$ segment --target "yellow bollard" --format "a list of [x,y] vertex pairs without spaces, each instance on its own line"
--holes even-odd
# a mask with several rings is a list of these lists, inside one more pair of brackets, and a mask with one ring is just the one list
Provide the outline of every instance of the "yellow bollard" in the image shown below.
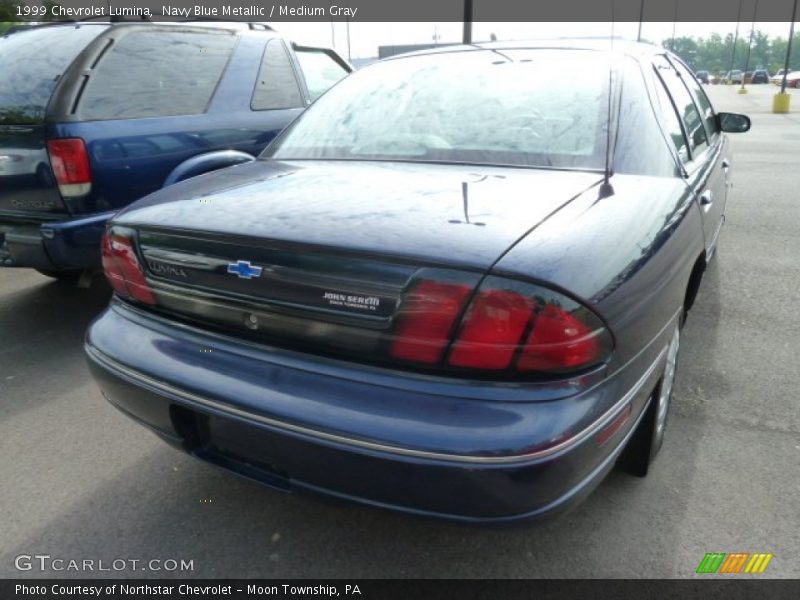
[[784,114],[790,112],[790,103],[791,95],[788,93],[781,93],[779,92],[773,96],[772,111],[774,113]]

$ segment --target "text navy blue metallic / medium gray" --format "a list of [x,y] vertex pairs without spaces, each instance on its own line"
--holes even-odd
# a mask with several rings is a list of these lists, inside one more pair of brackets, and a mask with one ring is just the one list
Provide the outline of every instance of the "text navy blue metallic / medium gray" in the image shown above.
[[504,521],[552,514],[585,496],[615,464],[642,476],[663,442],[682,327],[723,224],[731,161],[725,132],[748,129],[746,116],[716,113],[684,64],[651,46],[617,44],[613,54],[591,42],[450,48],[384,61],[356,73],[328,91],[253,162],[194,178],[142,199],[113,218],[103,242],[103,265],[116,293],[110,307],[91,325],[85,344],[90,366],[109,402],[171,443],[203,460],[276,488],[316,492],[409,512],[468,521]]

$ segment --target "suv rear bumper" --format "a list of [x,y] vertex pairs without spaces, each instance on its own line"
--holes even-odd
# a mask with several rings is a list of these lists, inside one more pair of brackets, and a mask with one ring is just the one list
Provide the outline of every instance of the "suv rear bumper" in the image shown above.
[[36,223],[6,220],[0,217],[0,267],[26,267],[53,271],[76,270],[99,267],[101,263],[100,244],[106,223],[115,212],[107,212],[64,221],[51,221],[43,223]]

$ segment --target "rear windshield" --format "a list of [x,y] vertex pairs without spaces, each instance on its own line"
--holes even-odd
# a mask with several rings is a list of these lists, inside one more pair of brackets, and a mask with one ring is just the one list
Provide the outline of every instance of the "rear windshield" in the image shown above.
[[81,51],[96,37],[104,31],[105,26],[100,25],[80,26],[63,26],[32,28],[0,37],[0,124],[29,124],[42,122],[47,105],[59,78]]
[[264,155],[279,159],[389,160],[590,169],[604,168],[608,107],[609,59],[603,52],[543,50],[470,51],[420,56],[378,63],[360,71],[343,80],[312,105],[268,151]]
[[121,37],[106,54],[95,69],[80,100],[79,111],[81,119],[94,120],[125,119],[199,114],[204,112],[225,70],[237,39],[233,32],[220,30],[192,30],[166,31],[157,29],[132,31]]

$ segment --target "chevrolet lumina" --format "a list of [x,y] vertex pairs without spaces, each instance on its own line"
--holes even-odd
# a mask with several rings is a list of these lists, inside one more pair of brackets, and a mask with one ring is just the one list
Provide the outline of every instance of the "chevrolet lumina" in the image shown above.
[[280,489],[310,491],[414,513],[472,521],[501,521],[550,514],[584,497],[616,463],[642,476],[663,443],[683,325],[723,225],[731,161],[726,131],[745,131],[751,123],[744,115],[717,113],[685,64],[654,46],[561,42],[558,46],[498,44],[441,49],[375,63],[334,86],[272,143],[257,161],[193,178],[142,199],[113,217],[103,241],[103,262],[115,298],[86,334],[86,351],[93,373],[109,402],[168,441],[204,461]]

